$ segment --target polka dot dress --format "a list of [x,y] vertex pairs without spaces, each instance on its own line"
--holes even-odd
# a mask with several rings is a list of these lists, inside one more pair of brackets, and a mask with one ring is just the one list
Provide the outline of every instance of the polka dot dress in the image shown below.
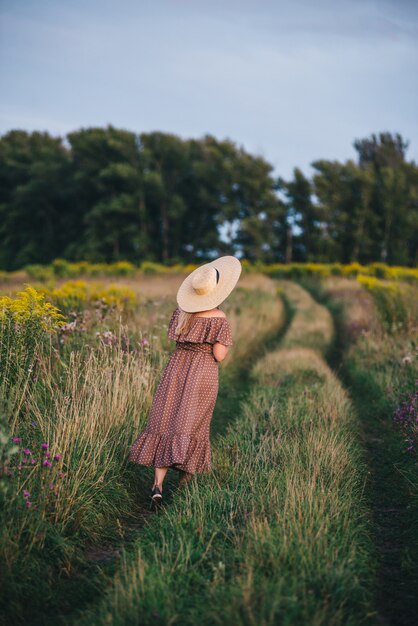
[[180,309],[176,308],[171,317],[168,328],[168,338],[176,341],[176,348],[171,354],[162,375],[153,400],[147,425],[131,447],[129,457],[130,461],[147,466],[168,467],[193,473],[211,472],[210,424],[218,393],[218,372],[219,365],[213,354],[213,343],[218,342],[226,346],[233,345],[230,325],[226,317],[193,317],[188,331],[174,335]]

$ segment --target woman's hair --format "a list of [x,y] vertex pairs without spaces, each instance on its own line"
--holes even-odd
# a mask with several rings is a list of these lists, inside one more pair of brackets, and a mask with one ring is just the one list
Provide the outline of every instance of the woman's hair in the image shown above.
[[188,330],[194,315],[193,313],[185,312],[187,311],[180,310],[178,317],[177,325],[175,329],[175,335],[179,334]]
[[[177,325],[175,329],[175,335],[179,334],[182,332],[188,332],[189,328],[194,317],[194,313],[187,312],[181,309],[179,315]],[[218,305],[216,308],[220,308]]]

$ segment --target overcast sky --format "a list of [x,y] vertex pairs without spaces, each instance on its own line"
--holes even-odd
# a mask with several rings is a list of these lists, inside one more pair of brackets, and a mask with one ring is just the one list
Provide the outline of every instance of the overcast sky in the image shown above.
[[311,174],[310,163],[319,158],[343,160],[354,157],[353,139],[384,131],[399,132],[410,142],[407,158],[418,162],[418,0],[392,0],[159,0],[0,0],[1,28],[1,81],[0,134],[12,129],[45,130],[61,135],[81,127],[112,125],[138,132],[160,130],[197,138],[208,132],[220,139],[228,137],[251,152],[262,155],[274,165],[276,173],[289,178],[295,165]]

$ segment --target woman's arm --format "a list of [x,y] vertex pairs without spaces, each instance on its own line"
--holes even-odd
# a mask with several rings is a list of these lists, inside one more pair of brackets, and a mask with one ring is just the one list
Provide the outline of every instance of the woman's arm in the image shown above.
[[222,344],[216,341],[213,345],[213,354],[216,360],[216,361],[220,362],[224,360],[224,359],[227,355],[229,350],[229,347]]

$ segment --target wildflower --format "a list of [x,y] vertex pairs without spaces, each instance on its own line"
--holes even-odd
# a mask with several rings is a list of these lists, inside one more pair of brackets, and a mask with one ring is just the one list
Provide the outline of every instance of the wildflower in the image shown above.
[[77,320],[74,320],[74,321],[67,323],[62,326],[60,330],[63,332],[74,332],[76,329],[77,324]]
[[415,444],[416,442],[416,425],[418,421],[418,381],[416,381],[416,390],[408,394],[404,394],[403,399],[398,408],[394,411],[393,418],[395,422],[399,426],[406,436],[405,442],[407,446],[405,450],[407,453],[416,452]]
[[22,469],[22,465],[20,463],[17,467],[18,470],[21,470]]
[[31,460],[31,464],[35,464],[36,463],[36,459],[32,458]]
[[104,331],[102,332],[96,333],[96,334],[101,340],[105,345],[112,345],[116,342],[117,338],[111,331]]
[[50,458],[50,454],[49,452],[45,452],[44,455],[45,458]]
[[49,446],[48,443],[42,443],[41,446],[42,449],[47,450]]
[[23,489],[23,496],[24,498],[28,498],[30,497],[30,493],[29,491],[25,489],[24,491]]
[[59,477],[62,478],[66,475],[65,474],[64,472],[59,472]]
[[130,344],[130,340],[128,335],[127,334],[123,334],[121,338],[121,347],[123,351],[128,352],[129,350]]
[[47,467],[51,467],[52,465],[52,463],[50,461],[46,460],[44,460],[42,464],[43,466]]
[[54,458],[55,461],[59,461],[61,457],[61,456],[60,454],[56,454],[54,457]]
[[23,451],[23,453],[27,456],[29,456],[31,454],[30,449],[26,448]]
[[26,507],[29,508],[32,506],[32,502],[28,500],[26,500]]
[[148,342],[147,338],[142,338],[144,339],[141,339],[139,343],[144,346],[145,345],[149,345],[149,340]]
[[12,440],[13,443],[18,444],[22,442],[20,441],[22,441],[20,437],[13,437]]
[[38,424],[37,423],[36,421],[32,421],[31,423],[32,427],[36,428]]

